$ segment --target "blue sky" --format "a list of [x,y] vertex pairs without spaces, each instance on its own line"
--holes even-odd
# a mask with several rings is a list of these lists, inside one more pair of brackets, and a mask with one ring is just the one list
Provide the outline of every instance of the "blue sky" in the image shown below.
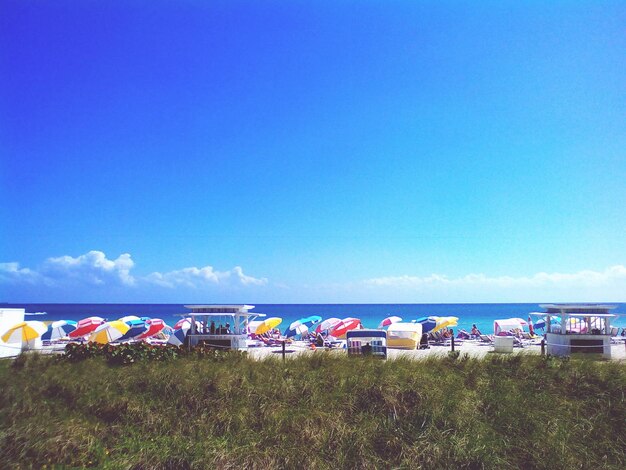
[[626,8],[622,2],[368,2],[247,2],[153,1],[29,2],[6,0],[0,16],[0,213],[0,301],[287,302],[385,302],[626,301],[626,55]]

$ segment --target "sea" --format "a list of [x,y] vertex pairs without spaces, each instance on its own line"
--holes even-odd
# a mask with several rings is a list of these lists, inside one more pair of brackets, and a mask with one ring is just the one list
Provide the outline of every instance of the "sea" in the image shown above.
[[[400,316],[404,322],[426,316],[455,316],[459,318],[458,326],[454,330],[464,329],[469,331],[474,323],[484,333],[493,333],[493,324],[495,320],[516,317],[527,319],[530,313],[543,311],[539,304],[527,303],[498,303],[476,304],[471,304],[257,304],[252,312],[262,313],[269,317],[281,317],[283,321],[279,328],[284,331],[294,321],[312,315],[318,315],[324,318],[335,317],[339,318],[352,317],[359,318],[365,328],[376,328],[383,319],[389,316]],[[173,325],[189,311],[181,304],[51,304],[36,303],[8,304],[2,303],[0,308],[25,308],[27,313],[26,319],[46,321],[67,320],[78,320],[91,316],[99,316],[110,321],[128,315],[144,316],[163,319],[168,325]],[[612,323],[615,326],[626,327],[626,303],[608,303],[617,307],[612,313],[625,314]]]

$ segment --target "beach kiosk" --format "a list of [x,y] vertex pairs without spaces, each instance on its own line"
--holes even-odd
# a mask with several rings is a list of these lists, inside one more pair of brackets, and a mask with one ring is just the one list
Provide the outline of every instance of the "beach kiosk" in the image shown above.
[[559,356],[567,356],[571,354],[596,354],[609,359],[611,355],[611,329],[610,322],[619,316],[609,312],[617,307],[613,305],[589,304],[544,304],[540,306],[547,311],[540,313],[533,313],[533,315],[540,315],[546,318],[546,342],[548,354]]
[[247,339],[248,323],[256,318],[266,316],[263,314],[249,311],[255,307],[250,305],[188,305],[184,307],[190,309],[190,313],[179,315],[182,317],[191,319],[191,325],[185,339],[185,344],[190,348],[199,345],[203,345],[223,349],[247,349]]
[[348,351],[348,355],[354,356],[359,355],[369,355],[381,358],[386,359],[387,355],[387,334],[385,330],[367,329],[359,329],[357,330],[351,330],[346,333],[346,338]]

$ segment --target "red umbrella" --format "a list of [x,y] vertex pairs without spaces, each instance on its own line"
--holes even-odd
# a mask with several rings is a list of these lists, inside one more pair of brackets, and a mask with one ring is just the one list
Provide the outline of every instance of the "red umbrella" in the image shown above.
[[151,319],[146,321],[146,331],[145,331],[135,338],[141,340],[146,339],[155,335],[162,331],[168,325],[161,319]]
[[91,333],[99,326],[106,321],[102,318],[94,316],[95,317],[89,317],[81,320],[76,324],[76,329],[70,332],[69,335],[70,338],[75,339],[85,336]]
[[349,331],[355,329],[360,328],[361,323],[360,319],[354,318],[346,318],[339,323],[332,329],[330,330],[329,334],[337,338],[341,338],[343,336]]

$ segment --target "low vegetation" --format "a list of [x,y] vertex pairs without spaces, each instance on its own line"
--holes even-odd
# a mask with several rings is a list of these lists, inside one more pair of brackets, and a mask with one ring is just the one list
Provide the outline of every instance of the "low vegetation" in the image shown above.
[[242,354],[175,354],[174,350],[157,360],[148,360],[149,352],[132,361],[113,360],[102,354],[68,357],[23,356],[13,361],[0,361],[0,453],[3,467],[174,468],[482,468],[505,469],[531,468],[562,469],[591,468],[623,468],[626,463],[626,367],[621,363],[565,360],[535,356],[491,356],[483,360],[451,356],[420,361],[360,359],[322,352],[281,362],[278,358],[255,362]]

